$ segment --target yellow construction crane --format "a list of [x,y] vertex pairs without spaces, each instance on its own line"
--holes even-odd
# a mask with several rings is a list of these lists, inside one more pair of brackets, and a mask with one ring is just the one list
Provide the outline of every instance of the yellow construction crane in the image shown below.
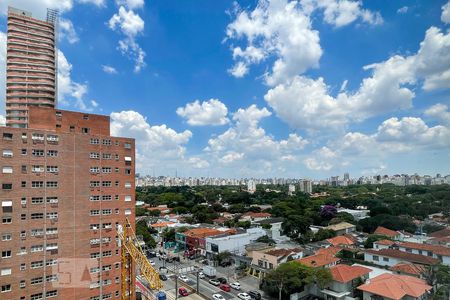
[[159,277],[159,274],[151,265],[142,249],[131,225],[127,217],[125,225],[119,225],[117,229],[119,240],[119,245],[121,248],[121,274],[122,300],[128,300],[135,299],[133,293],[134,289],[130,286],[134,281],[133,279],[135,266],[139,267],[141,275],[147,280],[152,290],[160,290],[163,286],[162,282]]

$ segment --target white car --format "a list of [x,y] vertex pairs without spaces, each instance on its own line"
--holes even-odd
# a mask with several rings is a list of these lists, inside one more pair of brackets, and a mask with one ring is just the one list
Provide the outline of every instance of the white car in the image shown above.
[[199,272],[198,275],[199,278],[201,279],[205,278],[205,274],[203,272]]
[[184,282],[188,282],[189,280],[189,278],[185,275],[179,275],[178,278]]
[[214,300],[225,300],[225,299],[222,295],[217,293],[218,294],[213,294],[212,297]]
[[243,300],[250,300],[252,299],[250,295],[246,293],[238,293],[237,297],[238,295],[238,299],[239,298]]
[[230,284],[230,287],[237,290],[240,290],[241,287],[239,282],[234,282]]
[[155,266],[155,262],[152,260],[150,260],[150,264],[153,266]]

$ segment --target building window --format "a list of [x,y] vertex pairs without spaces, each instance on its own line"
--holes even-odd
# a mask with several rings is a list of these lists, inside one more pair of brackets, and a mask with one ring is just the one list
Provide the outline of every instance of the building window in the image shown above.
[[51,134],[47,135],[47,141],[51,143],[55,143],[59,141],[59,139],[58,135],[49,135]]
[[27,149],[21,149],[21,153],[22,155],[26,155],[27,153]]
[[5,174],[12,174],[13,172],[13,167],[11,166],[6,166],[2,167],[2,173]]
[[90,224],[90,229],[93,230],[98,230],[100,228],[100,224]]
[[47,219],[57,219],[58,217],[58,213],[56,212],[49,212],[51,213],[47,213]]
[[100,215],[100,210],[90,210],[90,216],[95,216]]
[[95,152],[91,152],[90,154],[90,158],[93,159],[99,159],[100,158],[100,154]]
[[117,166],[115,169],[115,173],[119,173],[119,168]]
[[5,268],[7,269],[2,269],[0,272],[0,276],[4,276],[11,275],[12,271],[11,272],[11,268]]
[[44,166],[38,165],[33,165],[32,168],[32,172],[35,173],[39,173],[44,172]]
[[47,166],[47,172],[50,173],[58,173],[59,171],[59,170],[58,166]]
[[99,187],[100,185],[100,181],[90,181],[90,187]]
[[375,261],[379,261],[379,256],[377,256],[373,255],[373,260]]
[[11,250],[3,250],[2,253],[2,259],[9,258],[11,258]]
[[34,253],[35,252],[42,252],[44,248],[43,249],[43,245],[35,245],[31,246],[31,248],[30,252]]
[[50,197],[48,197],[46,198],[46,202],[50,204],[54,204],[58,203],[58,197],[54,196]]
[[75,132],[75,126],[70,126],[69,128],[70,132]]
[[12,188],[12,183],[3,183],[2,185],[2,189],[5,190],[11,190]]
[[13,157],[13,151],[8,149],[6,149],[2,151],[2,155],[3,157],[7,157],[8,158]]
[[57,290],[54,290],[46,292],[46,297],[48,298],[57,296]]
[[10,233],[3,233],[2,236],[2,241],[11,241],[12,239],[12,234]]
[[1,293],[10,292],[11,290],[11,284],[5,284],[7,285],[2,285],[1,288]]
[[112,195],[103,195],[102,197],[102,201],[111,201],[112,199]]
[[13,134],[11,133],[3,133],[3,140],[12,140],[13,138]]
[[131,149],[131,143],[129,143],[125,142],[124,144],[124,148],[127,149]]
[[82,128],[82,133],[85,134],[89,134],[90,132],[90,128]]
[[125,188],[131,188],[131,182],[125,182]]
[[31,202],[33,204],[43,204],[44,202],[44,198],[42,197],[32,197]]
[[32,140],[34,141],[43,142],[44,140],[45,139],[43,134],[33,133],[32,136]]
[[90,140],[90,144],[94,145],[98,145],[99,143],[99,139],[97,138],[91,138]]
[[119,195],[115,195],[115,200],[119,200]]
[[26,181],[21,181],[21,186],[22,188],[26,188]]
[[21,263],[20,266],[20,270],[22,271],[26,270],[26,264],[25,263]]
[[35,269],[43,267],[44,263],[43,265],[43,261],[33,261],[35,262],[31,262],[30,268],[33,269]]
[[58,182],[56,181],[47,181],[46,183],[46,187],[49,188],[57,188],[58,186]]
[[131,169],[125,169],[125,173],[126,175],[130,175],[131,173]]
[[99,201],[100,200],[100,196],[98,195],[91,195],[90,197],[90,201]]
[[48,150],[47,152],[47,156],[52,157],[57,157],[58,155],[58,151],[56,150]]
[[12,222],[12,217],[10,216],[3,216],[2,219],[2,224],[11,224]]
[[102,184],[103,187],[111,187],[111,181],[103,181]]
[[31,213],[30,218],[33,219],[42,219],[44,218],[44,214],[42,213]]
[[112,168],[110,167],[103,167],[102,169],[102,173],[111,173],[112,172]]
[[112,210],[110,209],[103,209],[102,211],[102,215],[111,215],[112,214]]
[[43,151],[45,150],[39,149],[32,149],[32,155],[38,157],[43,157],[45,152]]
[[389,258],[387,257],[383,257],[383,261],[388,262],[389,262]]
[[119,185],[119,181],[115,181],[115,186],[118,187]]
[[108,153],[103,153],[102,156],[103,159],[108,160],[112,158],[112,154]]
[[111,140],[107,139],[103,139],[102,142],[103,145],[111,145]]
[[44,182],[42,181],[32,181],[32,188],[43,188],[44,186]]
[[27,215],[24,213],[22,214],[21,215],[21,220],[26,220],[27,219]]
[[90,173],[95,173],[93,174],[99,173],[99,169],[100,171],[99,167],[90,167]]
[[21,172],[23,173],[27,173],[27,166],[26,165],[22,165],[21,168]]
[[132,201],[132,196],[130,195],[126,195],[124,201],[125,199],[125,203],[126,202]]
[[126,214],[124,215],[131,215],[132,213],[131,209],[125,209],[124,213]]

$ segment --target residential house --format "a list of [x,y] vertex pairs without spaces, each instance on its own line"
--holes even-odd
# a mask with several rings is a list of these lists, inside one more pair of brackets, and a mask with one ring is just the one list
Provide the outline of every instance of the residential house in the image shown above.
[[266,234],[272,239],[276,241],[281,240],[287,239],[287,237],[283,235],[282,226],[283,220],[285,219],[281,218],[269,218],[259,221],[255,222],[256,226],[259,226],[263,228],[266,228]]
[[394,249],[389,249],[373,250],[369,249],[364,251],[364,260],[371,263],[381,266],[387,266],[391,267],[401,262],[410,262],[419,264],[424,265],[436,265],[440,263],[438,259],[431,257],[410,253]]
[[370,280],[357,288],[363,292],[363,300],[371,300],[378,299],[382,300],[386,299],[399,300],[423,300],[428,298],[428,294],[432,290],[431,286],[427,285],[425,281],[411,276],[392,274],[383,274]]
[[347,235],[338,236],[325,240],[328,242],[333,246],[337,246],[345,248],[355,248],[356,240],[353,236],[347,234]]
[[393,273],[401,275],[407,275],[412,276],[423,279],[425,280],[428,272],[428,268],[424,265],[416,264],[408,262],[401,262],[389,268]]
[[249,274],[262,278],[270,271],[277,268],[281,264],[291,260],[299,259],[303,257],[303,248],[293,248],[291,249],[272,249],[260,251],[254,251],[252,254],[252,262]]
[[442,264],[450,266],[450,247],[439,245],[422,244],[418,243],[406,242],[402,242],[397,244],[399,250],[402,251],[421,255],[436,258],[440,260]]
[[371,269],[365,267],[359,266],[352,266],[341,264],[329,268],[333,278],[332,282],[325,288],[320,291],[323,296],[324,300],[347,300],[354,297],[354,291],[356,287],[363,283],[369,278],[369,274],[371,271]]
[[271,218],[271,214],[270,213],[260,212],[246,212],[248,213],[244,213],[240,218],[239,221],[244,221],[257,222]]
[[175,222],[165,221],[161,221],[163,222],[159,222],[151,224],[150,227],[151,227],[157,231],[159,236],[165,229],[166,229],[172,225],[176,224]]
[[397,231],[391,230],[387,228],[380,226],[378,226],[374,232],[373,234],[385,236],[395,240],[399,240],[401,236],[401,234]]
[[331,247],[327,248],[322,248],[318,250],[317,251],[314,255],[309,256],[296,260],[302,264],[315,268],[326,267],[331,267],[336,265],[340,260],[341,259],[335,256],[342,250],[340,248],[334,247]]
[[380,240],[373,242],[373,248],[379,250],[383,249],[387,249],[392,248],[392,247],[395,243],[396,242],[387,239],[384,239]]
[[356,231],[356,226],[347,222],[342,222],[335,224],[325,227],[325,229],[333,230],[336,234],[337,235],[342,235],[354,232]]

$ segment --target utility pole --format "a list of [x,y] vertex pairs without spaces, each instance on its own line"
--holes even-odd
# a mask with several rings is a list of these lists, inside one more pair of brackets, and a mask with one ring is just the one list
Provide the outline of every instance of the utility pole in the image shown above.
[[197,270],[196,276],[197,282],[196,283],[197,287],[196,292],[197,294],[201,294],[199,292],[199,270]]
[[174,274],[176,275],[175,278],[175,300],[178,300],[178,269],[177,272]]

